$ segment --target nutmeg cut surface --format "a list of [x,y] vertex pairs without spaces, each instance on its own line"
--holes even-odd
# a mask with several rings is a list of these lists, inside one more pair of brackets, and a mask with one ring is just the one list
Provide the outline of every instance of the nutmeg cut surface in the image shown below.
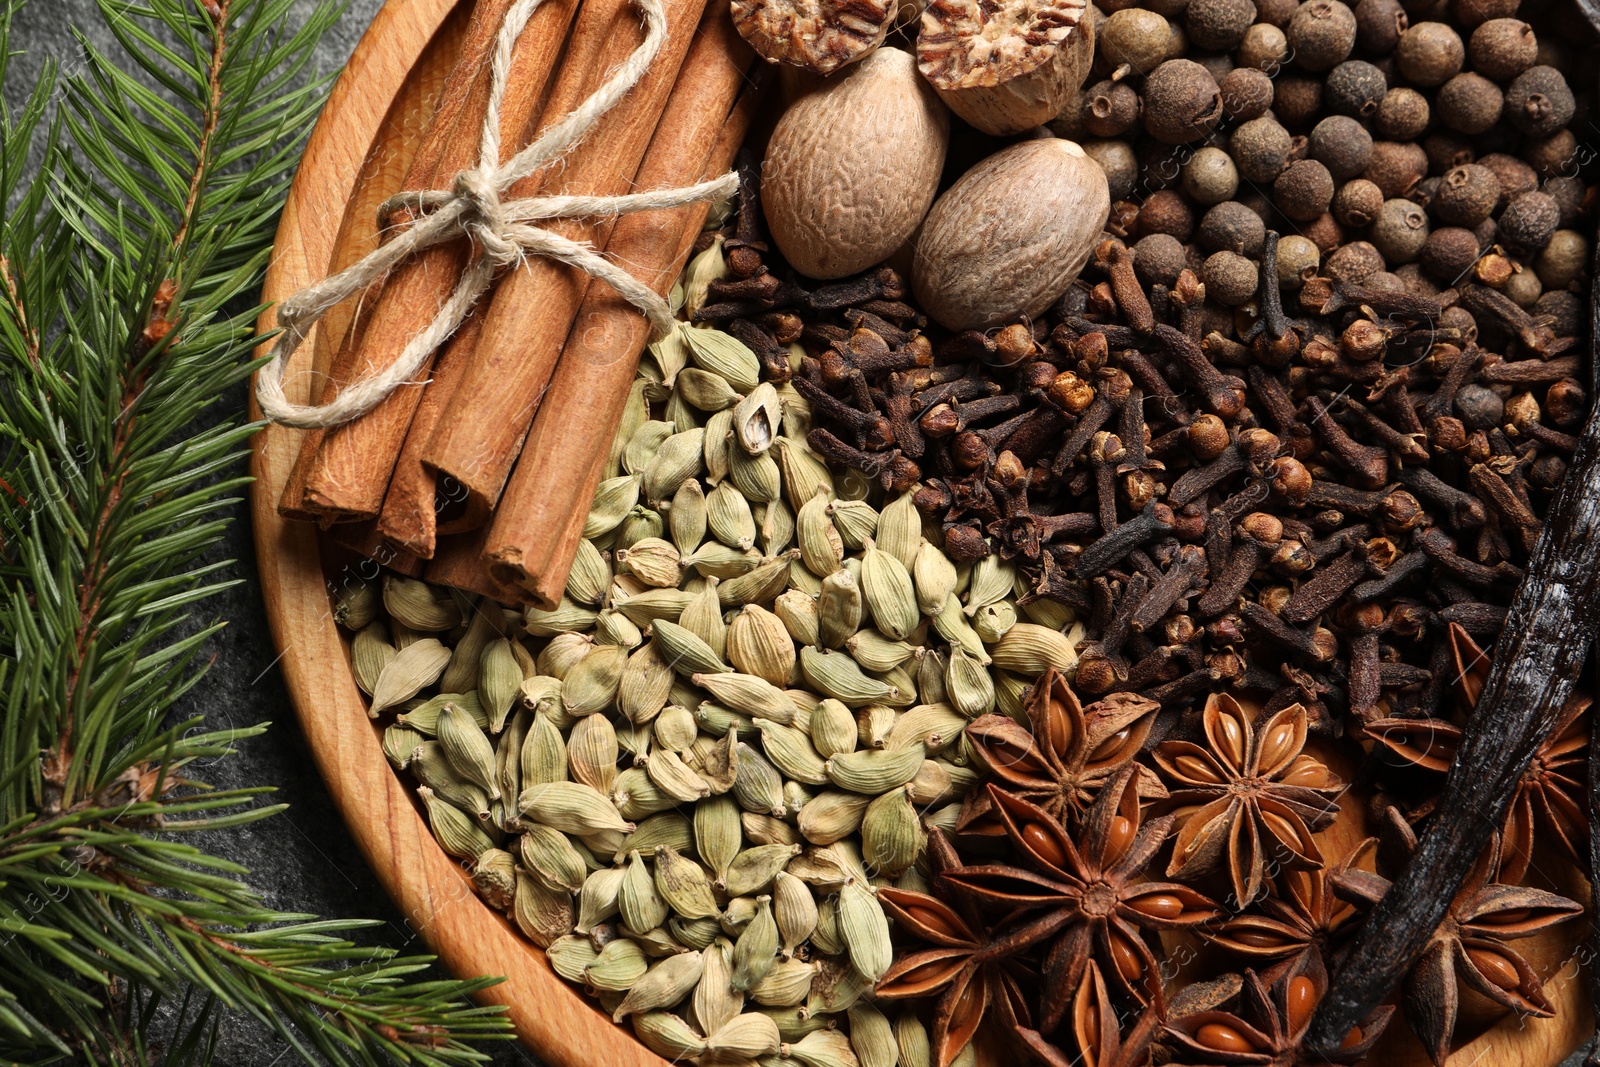
[[1042,314],[1075,281],[1102,232],[1111,206],[1105,174],[1074,141],[1051,138],[1018,142],[977,164],[936,201],[925,222],[916,247],[913,286],[922,308],[951,330],[983,329]]
[[896,15],[899,4],[890,0],[731,0],[731,13],[736,29],[754,50],[769,62],[792,64],[824,75],[869,54],[881,44]]
[[913,58],[903,50],[884,48],[795,102],[782,116],[769,142],[762,173],[762,205],[772,238],[789,263],[800,273],[818,279],[842,278],[882,262],[913,235],[934,200],[948,142],[949,114],[917,72]]
[[1019,133],[1054,119],[1074,98],[1090,71],[1094,52],[1094,34],[1086,0],[934,0],[924,10],[917,45],[918,67],[952,111],[978,129],[997,136]]

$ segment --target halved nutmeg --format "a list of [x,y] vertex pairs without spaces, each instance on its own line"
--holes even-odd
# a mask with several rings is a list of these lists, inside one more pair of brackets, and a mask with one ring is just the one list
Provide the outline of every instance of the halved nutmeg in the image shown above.
[[825,75],[872,52],[881,44],[899,9],[899,0],[732,0],[731,15],[738,32],[758,54],[770,62],[790,64]]
[[919,69],[951,110],[976,128],[996,136],[1020,133],[1055,118],[1076,97],[1090,69],[1094,52],[1094,32],[1086,0],[932,0],[923,13],[917,51]]

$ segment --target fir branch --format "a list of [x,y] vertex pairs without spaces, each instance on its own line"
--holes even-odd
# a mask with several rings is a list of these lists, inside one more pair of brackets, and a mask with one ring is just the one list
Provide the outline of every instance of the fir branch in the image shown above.
[[[51,69],[20,112],[0,118],[0,439],[0,999],[0,1058],[142,1063],[158,1057],[144,1030],[170,1004],[177,1013],[163,1062],[208,1060],[221,1012],[244,1011],[268,1024],[309,1061],[459,1063],[479,1058],[466,1041],[505,1034],[502,1018],[463,999],[489,982],[417,981],[429,961],[352,943],[363,921],[324,921],[265,908],[236,865],[189,842],[194,834],[255,821],[280,809],[253,805],[261,789],[212,791],[186,774],[197,759],[222,757],[260,728],[216,734],[172,713],[205,669],[199,655],[220,624],[195,621],[194,606],[233,582],[209,555],[238,506],[238,469],[251,428],[216,403],[251,373],[256,290],[292,165],[322,98],[322,82],[306,75],[312,46],[334,15],[324,8],[293,33],[284,24],[290,0],[98,0],[122,54],[107,57],[80,36],[85,71],[63,80]],[[5,75],[15,0],[0,0],[0,79]],[[24,174],[28,149],[43,141],[43,171]],[[63,106],[50,115],[51,92],[59,83]]]

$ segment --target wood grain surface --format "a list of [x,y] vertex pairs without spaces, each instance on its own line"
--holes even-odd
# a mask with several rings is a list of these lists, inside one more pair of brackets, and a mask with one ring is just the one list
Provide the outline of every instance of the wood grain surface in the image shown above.
[[[373,578],[377,568],[360,560],[340,568],[348,555],[325,541],[313,525],[283,520],[275,507],[299,449],[300,432],[272,425],[254,439],[251,503],[263,593],[285,680],[315,760],[360,849],[403,914],[450,971],[463,978],[497,974],[508,980],[482,994],[483,1001],[505,1004],[521,1040],[554,1067],[664,1067],[664,1063],[550,970],[542,952],[475,896],[465,870],[436,845],[407,785],[390,769],[349,668],[348,647],[331,617],[329,591],[342,582]],[[376,204],[397,191],[461,35],[470,1],[387,0],[348,63],[312,136],[283,213],[262,299],[278,301],[376,247]],[[1594,1032],[1586,985],[1572,949],[1587,924],[1580,920],[1554,936],[1517,944],[1549,979],[1545,991],[1560,1013],[1551,1020],[1505,1018],[1458,1047],[1449,1062],[1452,1066],[1553,1067]],[[330,351],[356,315],[358,301],[332,311],[297,355],[284,382],[291,401],[306,402]],[[1426,1067],[1428,1057],[1398,1017],[1370,1061],[1398,1067]],[[1335,852],[1361,834],[1360,804],[1349,797]],[[1586,900],[1586,887],[1575,873],[1558,890]],[[263,332],[276,326],[270,309],[259,322]],[[981,1049],[980,1061],[996,1060]]]

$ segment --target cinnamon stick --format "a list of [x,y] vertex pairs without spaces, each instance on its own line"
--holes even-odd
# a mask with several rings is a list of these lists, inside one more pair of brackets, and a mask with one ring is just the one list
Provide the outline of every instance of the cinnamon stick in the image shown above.
[[490,528],[485,526],[465,533],[439,537],[433,559],[427,563],[423,578],[432,584],[449,586],[488,596],[501,603],[516,604],[529,602],[532,596],[519,586],[504,586],[493,579],[483,561],[483,550]]
[[[593,286],[581,306],[516,469],[497,508],[485,552],[492,577],[500,583],[522,585],[540,605],[550,607],[561,597],[592,496],[609,452],[608,447],[651,329],[648,321],[609,286]],[[760,94],[741,93],[752,58],[723,7],[706,17],[639,172],[638,181],[645,188],[686,184],[724,172],[733,162]],[[665,294],[680,272],[708,211],[707,204],[677,209],[637,213],[618,220],[607,253],[658,294]]]
[[433,470],[422,463],[421,454],[461,378],[482,330],[482,307],[475,308],[452,338],[441,348],[435,360],[431,379],[423,390],[390,479],[377,526],[387,537],[423,559],[434,557],[438,532],[451,532],[449,520],[441,514],[458,502],[451,482],[441,487]]
[[[399,446],[422,394],[422,384],[402,386],[363,417],[340,427],[308,433],[290,483],[303,486],[294,510],[330,521],[374,518],[382,503]],[[479,0],[417,157],[406,176],[404,189],[447,188],[456,174],[477,164],[490,94],[490,63],[505,15],[515,0]],[[459,281],[470,250],[464,239],[426,249],[391,274],[381,286],[360,336],[337,353],[325,392],[326,401],[344,384],[393,364],[411,339],[424,328]],[[536,123],[579,0],[546,0],[534,13],[516,45],[501,107],[502,157],[515,154],[530,126]]]
[[[545,257],[535,257],[499,281],[486,310],[482,334],[471,362],[424,453],[424,461],[441,474],[451,476],[466,490],[468,522],[484,523],[498,499],[536,413],[570,327],[591,280],[587,274]],[[510,198],[563,193],[605,196],[628,193],[647,145],[654,134],[705,5],[705,0],[664,0],[668,39],[643,78],[590,132],[554,173],[531,176],[510,189]],[[641,38],[638,17],[628,0],[587,0],[550,104],[551,113],[563,113],[588,97],[605,72],[626,58]],[[613,225],[608,220],[553,220],[546,229],[567,238],[604,247]]]

